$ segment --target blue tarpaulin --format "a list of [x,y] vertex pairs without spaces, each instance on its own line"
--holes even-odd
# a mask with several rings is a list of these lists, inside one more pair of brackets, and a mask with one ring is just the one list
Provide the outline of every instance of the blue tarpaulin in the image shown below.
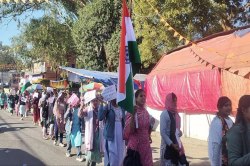
[[74,82],[81,82],[81,80],[86,79],[93,79],[94,82],[99,82],[103,84],[106,86],[110,85],[115,84],[117,83],[118,75],[117,73],[109,72],[91,71],[92,70],[79,69],[68,67],[62,67],[61,65],[60,69],[64,70],[70,73],[68,75],[68,80]]
[[[114,85],[112,84],[117,85],[118,81],[118,74],[114,72],[108,72],[94,71],[82,69],[78,69],[69,67],[62,67],[62,66],[59,68],[68,72],[68,80],[72,82],[80,82],[85,79],[91,79],[95,82],[101,83],[105,86]],[[136,90],[142,88],[143,90],[144,86],[144,83],[146,76],[147,75],[141,74],[136,74],[134,78],[138,81],[134,81],[134,89]]]

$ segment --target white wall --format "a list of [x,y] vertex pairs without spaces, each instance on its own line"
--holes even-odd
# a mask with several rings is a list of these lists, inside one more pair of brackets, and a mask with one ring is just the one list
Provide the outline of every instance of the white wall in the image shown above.
[[[180,113],[181,119],[181,129],[186,137],[195,138],[201,140],[207,141],[208,136],[209,132],[209,126],[212,120],[215,116],[216,115],[205,114],[189,115],[182,113]],[[156,131],[159,131],[160,127],[159,123],[160,119],[160,115],[162,111],[155,110],[148,107],[147,108],[147,109],[150,115],[154,117],[156,119],[156,123],[154,127]],[[233,120],[235,119],[233,118],[232,118]]]

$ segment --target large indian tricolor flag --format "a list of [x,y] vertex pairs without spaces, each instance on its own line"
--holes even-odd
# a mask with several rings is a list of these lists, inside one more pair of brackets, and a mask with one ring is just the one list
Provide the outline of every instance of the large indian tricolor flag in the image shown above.
[[134,93],[133,74],[137,73],[140,66],[141,62],[137,44],[131,20],[126,3],[126,0],[123,0],[122,17],[121,31],[120,46],[119,69],[118,70],[119,73],[118,82],[117,101],[119,106],[120,106],[130,113],[134,113]]

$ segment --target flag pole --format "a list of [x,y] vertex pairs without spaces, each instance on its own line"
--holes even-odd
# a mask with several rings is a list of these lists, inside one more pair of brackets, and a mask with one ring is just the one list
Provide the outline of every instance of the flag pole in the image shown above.
[[129,0],[130,5],[130,9],[129,14],[130,12],[130,18],[132,19],[133,5],[133,0]]

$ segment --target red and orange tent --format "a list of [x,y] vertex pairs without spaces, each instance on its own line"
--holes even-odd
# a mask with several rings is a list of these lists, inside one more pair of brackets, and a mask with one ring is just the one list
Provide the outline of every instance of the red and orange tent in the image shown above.
[[227,96],[233,101],[233,110],[236,111],[239,98],[245,94],[250,94],[250,26],[246,26],[241,28],[216,34],[203,39],[196,42],[196,44],[191,44],[177,49],[163,56],[156,66],[147,77],[146,81],[147,101],[147,106],[160,110],[164,108],[165,97],[167,93],[173,92],[177,94],[178,100],[178,109],[183,112],[190,113],[213,113],[217,112],[217,101],[220,96]]

